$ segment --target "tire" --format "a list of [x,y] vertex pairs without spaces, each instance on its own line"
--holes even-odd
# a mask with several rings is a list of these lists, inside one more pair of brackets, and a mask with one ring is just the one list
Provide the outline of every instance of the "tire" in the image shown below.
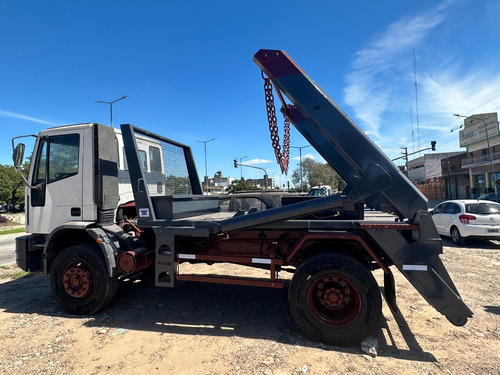
[[464,238],[462,237],[458,228],[454,226],[450,228],[450,235],[451,239],[454,244],[459,245],[464,244],[465,242]]
[[108,277],[106,264],[99,249],[89,245],[78,245],[66,249],[57,255],[52,265],[50,276],[50,281],[52,293],[56,301],[63,309],[72,314],[82,315],[86,315],[95,313],[111,302],[117,292],[118,284],[118,277]]
[[378,285],[370,271],[356,259],[342,254],[325,253],[313,256],[298,267],[291,282],[288,296],[291,313],[295,321],[304,333],[312,339],[331,345],[347,345],[359,343],[378,327],[382,306],[381,296]]

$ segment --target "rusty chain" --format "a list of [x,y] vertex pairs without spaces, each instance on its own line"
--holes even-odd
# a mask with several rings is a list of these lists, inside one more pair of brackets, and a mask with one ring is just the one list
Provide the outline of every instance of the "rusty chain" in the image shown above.
[[264,86],[266,106],[269,126],[272,143],[275,152],[276,160],[280,166],[282,174],[287,174],[289,161],[290,137],[290,122],[287,114],[290,110],[289,106],[283,111],[284,117],[284,130],[283,151],[282,153],[278,131],[276,112],[274,102],[273,87],[270,78],[264,78]]

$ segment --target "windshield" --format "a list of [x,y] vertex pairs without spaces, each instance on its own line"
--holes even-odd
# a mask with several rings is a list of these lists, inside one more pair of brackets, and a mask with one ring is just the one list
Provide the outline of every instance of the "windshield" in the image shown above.
[[309,191],[308,196],[323,196],[325,195],[325,191],[322,189],[311,189],[313,190]]
[[500,214],[500,204],[494,203],[473,203],[471,204],[466,204],[465,207],[465,211],[466,213],[477,214]]

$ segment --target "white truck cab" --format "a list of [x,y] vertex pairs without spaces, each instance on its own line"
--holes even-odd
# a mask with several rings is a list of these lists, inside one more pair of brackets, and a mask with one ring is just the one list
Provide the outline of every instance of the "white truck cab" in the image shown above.
[[[108,155],[116,169],[117,162],[116,153],[117,147],[113,129],[95,124],[78,124],[80,125],[58,127],[45,130],[39,134],[35,144],[32,156],[34,163],[28,178],[29,186],[26,187],[26,231],[30,233],[47,234],[59,226],[69,222],[96,221],[98,217],[98,203],[104,203],[109,193],[97,200],[93,199],[98,192],[99,187],[94,181],[95,169],[100,167],[94,162],[94,140],[97,132],[107,132],[107,146],[101,148],[109,150]],[[70,185],[72,190],[67,190]]]

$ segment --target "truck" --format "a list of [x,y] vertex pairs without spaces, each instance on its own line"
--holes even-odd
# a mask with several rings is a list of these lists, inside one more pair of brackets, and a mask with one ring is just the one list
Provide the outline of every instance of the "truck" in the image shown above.
[[332,193],[332,191],[331,186],[327,185],[319,184],[316,186],[312,187],[309,191],[307,195],[310,196],[324,196],[331,195]]
[[[26,183],[26,235],[16,238],[16,263],[24,271],[49,275],[53,297],[60,307],[72,314],[95,314],[111,303],[122,280],[142,272],[153,276],[155,286],[172,288],[181,282],[202,282],[273,288],[287,288],[289,307],[296,324],[311,339],[331,345],[348,345],[361,341],[377,329],[382,312],[382,296],[373,272],[382,269],[384,297],[390,306],[397,308],[393,270],[402,273],[423,298],[454,325],[463,326],[473,314],[461,297],[439,256],[443,251],[441,239],[426,206],[426,199],[387,157],[340,108],[283,50],[259,50],[253,57],[266,83],[271,83],[282,101],[287,118],[347,183],[342,193],[286,204],[257,212],[220,212],[218,197],[203,194],[191,149],[186,145],[130,124],[122,124],[119,130],[96,123],[78,124],[46,129],[37,134]],[[195,268],[201,264],[230,263],[267,270],[265,279],[234,275],[180,272],[185,261]],[[12,143],[14,165],[20,167],[24,160],[25,144],[17,137]],[[365,205],[388,214],[365,217]],[[314,214],[323,211],[337,213],[324,217]],[[279,277],[288,273],[292,280]]]

